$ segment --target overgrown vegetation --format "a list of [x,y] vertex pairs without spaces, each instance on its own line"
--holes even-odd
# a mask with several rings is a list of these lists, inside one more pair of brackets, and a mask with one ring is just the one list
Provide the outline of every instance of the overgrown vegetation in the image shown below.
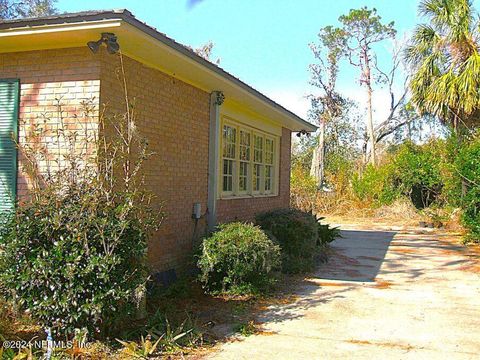
[[[29,136],[19,147],[28,164],[24,169],[32,183],[32,192],[7,218],[0,231],[0,282],[5,298],[15,302],[20,310],[27,310],[42,327],[69,336],[80,333],[91,337],[104,336],[115,331],[118,322],[134,315],[144,295],[148,273],[146,261],[147,236],[160,225],[161,213],[151,205],[152,195],[144,190],[141,170],[144,162],[149,156],[145,142],[135,130],[133,106],[126,115],[113,119],[100,118],[100,128],[91,128],[91,119],[97,111],[87,101],[84,105],[83,117],[77,119],[83,130],[69,128],[60,102],[57,113],[60,118],[45,118],[45,127],[53,120],[61,125],[51,135],[41,126],[30,129]],[[54,136],[67,150],[57,153],[47,146],[46,136]],[[109,140],[99,136],[110,125],[114,134]]]
[[[394,23],[384,23],[375,9],[354,9],[339,19],[341,24],[339,28],[325,27],[320,30],[318,45],[313,46],[315,62],[312,66],[312,83],[319,93],[312,94],[311,119],[319,124],[320,128],[316,137],[302,139],[295,144],[292,168],[292,206],[315,213],[334,215],[395,217],[430,226],[451,226],[458,229],[460,221],[468,232],[466,241],[480,241],[478,158],[480,99],[478,65],[478,14],[472,3],[466,0],[426,0],[419,3],[419,13],[426,18],[426,23],[418,25],[412,37],[404,44],[393,43],[391,59],[383,55],[381,62],[377,57],[381,52],[378,44],[388,45],[386,39],[395,37]],[[367,100],[362,104],[367,110],[366,115],[349,101],[339,89],[334,92],[327,85],[333,85],[343,74],[343,66],[361,69],[360,85],[367,87]],[[388,93],[390,109],[387,118],[372,120],[372,97],[380,87]],[[357,127],[366,118],[367,128]],[[389,63],[391,71],[381,69]],[[332,117],[331,109],[334,104],[336,109]],[[317,184],[317,190],[312,187],[313,182]],[[402,77],[404,84],[397,83]]]
[[454,170],[460,174],[461,181],[458,181],[455,187],[456,189],[460,188],[463,196],[458,197],[460,204],[464,209],[462,217],[463,224],[471,231],[466,239],[480,243],[480,161],[480,136],[477,135],[472,141],[464,145],[459,152],[454,165]]
[[315,253],[318,236],[318,228],[316,220],[311,214],[293,209],[281,209],[257,215],[256,221],[264,231],[268,233],[281,247],[282,259],[282,271],[286,273],[296,273],[307,272],[313,270],[315,263]]
[[319,256],[326,260],[325,247],[339,235],[338,229],[332,229],[327,225],[319,223],[321,219],[317,219],[312,213],[294,209],[280,209],[257,215],[256,221],[265,232],[276,242],[280,245],[282,262],[282,271],[289,274],[298,273],[302,273],[312,271],[316,265],[316,261]]
[[251,224],[236,222],[227,224],[220,225],[217,231],[208,238],[203,241],[202,250],[198,263],[201,273],[200,279],[207,291],[216,293],[239,294],[254,294],[263,292],[274,283],[273,273],[280,267],[280,249],[278,245],[274,244],[260,228]]
[[383,164],[375,167],[370,165],[361,173],[354,174],[352,181],[352,188],[355,195],[359,200],[370,202],[377,206],[389,205],[402,196],[408,197],[417,208],[422,209],[427,207],[439,200],[443,186],[442,173],[442,157],[441,148],[445,142],[440,140],[433,140],[420,146],[408,141],[397,147],[392,147],[389,153],[385,155]]
[[[460,142],[454,134],[446,139],[432,139],[422,144],[417,144],[407,141],[402,144],[390,146],[380,159],[380,163],[375,166],[369,164],[349,174],[346,181],[348,185],[344,190],[327,193],[315,193],[308,188],[297,190],[291,194],[308,192],[307,199],[301,202],[296,198],[292,198],[292,205],[303,204],[303,208],[326,214],[351,214],[359,209],[373,216],[385,213],[385,207],[392,207],[391,211],[400,206],[404,209],[397,214],[400,219],[416,218],[411,209],[403,207],[407,201],[420,217],[426,218],[436,226],[443,226],[452,221],[456,221],[456,214],[462,209],[461,222],[470,233],[466,239],[470,241],[480,241],[479,197],[480,169],[478,163],[480,143],[478,134],[474,134]],[[297,172],[295,176],[304,178],[303,185],[309,181],[308,169],[301,170],[297,163]],[[327,167],[326,177],[335,179],[338,174],[329,175],[331,170]]]

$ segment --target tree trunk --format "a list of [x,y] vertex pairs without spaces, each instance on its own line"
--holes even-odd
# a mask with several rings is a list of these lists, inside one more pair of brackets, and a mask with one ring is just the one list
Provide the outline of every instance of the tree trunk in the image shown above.
[[370,69],[367,62],[366,74],[367,78],[367,84],[368,106],[367,129],[368,129],[370,144],[371,149],[370,150],[371,154],[370,159],[371,164],[375,166],[376,162],[376,148],[375,150],[376,145],[374,129],[373,120],[372,96],[372,90],[370,81]]
[[368,105],[367,128],[368,133],[370,140],[370,162],[374,167],[376,162],[375,145],[375,133],[373,127],[373,119],[372,96],[372,78],[370,68],[370,63],[367,50],[365,50],[364,54],[365,64],[364,81],[367,88],[367,92],[368,100],[367,98]]
[[320,190],[322,189],[324,181],[324,177],[325,139],[325,121],[320,119],[320,130],[317,147],[314,150],[310,172],[310,175],[314,177],[317,181],[317,189]]

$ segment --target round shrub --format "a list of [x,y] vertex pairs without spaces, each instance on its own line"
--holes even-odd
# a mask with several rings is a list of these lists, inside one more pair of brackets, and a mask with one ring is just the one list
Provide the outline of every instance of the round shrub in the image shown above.
[[198,266],[201,272],[200,279],[207,291],[217,293],[245,294],[263,292],[273,281],[273,272],[278,269],[280,262],[280,250],[259,227],[249,224],[236,222],[220,225],[217,231],[203,241],[202,250],[198,262]]
[[51,188],[43,189],[28,202],[17,208],[16,212],[11,215],[0,232],[0,284],[6,296],[14,299],[21,309],[26,310],[44,327],[51,327],[54,332],[69,335],[79,330],[97,336],[106,330],[112,330],[117,320],[131,315],[135,310],[138,296],[143,289],[148,275],[145,260],[147,234],[150,224],[143,222],[150,218],[130,192],[103,192],[99,184],[85,183],[69,187],[62,192],[55,191]]
[[294,209],[281,209],[259,214],[256,218],[256,222],[263,230],[274,238],[279,243],[282,253],[282,271],[288,273],[296,273],[307,272],[313,270],[315,263],[316,247],[318,239],[318,224],[316,218],[310,213]]

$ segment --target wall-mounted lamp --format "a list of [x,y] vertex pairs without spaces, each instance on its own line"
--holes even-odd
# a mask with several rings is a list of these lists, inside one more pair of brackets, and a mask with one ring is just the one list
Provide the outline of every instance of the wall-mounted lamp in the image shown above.
[[118,52],[120,48],[120,47],[117,41],[117,37],[115,34],[111,33],[102,33],[100,39],[96,41],[91,41],[86,44],[93,53],[97,53],[101,45],[104,43],[106,44],[107,50],[110,54],[114,54]]
[[310,133],[305,130],[303,130],[299,131],[297,134],[296,133],[297,137],[302,137],[300,136],[304,135],[310,136]]

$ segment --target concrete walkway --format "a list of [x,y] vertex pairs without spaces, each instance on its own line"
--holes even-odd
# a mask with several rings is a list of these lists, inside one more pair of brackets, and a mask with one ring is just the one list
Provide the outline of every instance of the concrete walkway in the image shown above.
[[458,244],[445,234],[422,234],[418,232],[373,230],[363,231],[352,229],[343,231],[343,237],[333,244],[334,253],[328,264],[320,266],[315,275],[303,281],[295,292],[299,297],[292,303],[272,306],[259,314],[258,322],[262,324],[264,332],[224,344],[211,356],[215,359],[382,359],[480,359],[480,256]]

